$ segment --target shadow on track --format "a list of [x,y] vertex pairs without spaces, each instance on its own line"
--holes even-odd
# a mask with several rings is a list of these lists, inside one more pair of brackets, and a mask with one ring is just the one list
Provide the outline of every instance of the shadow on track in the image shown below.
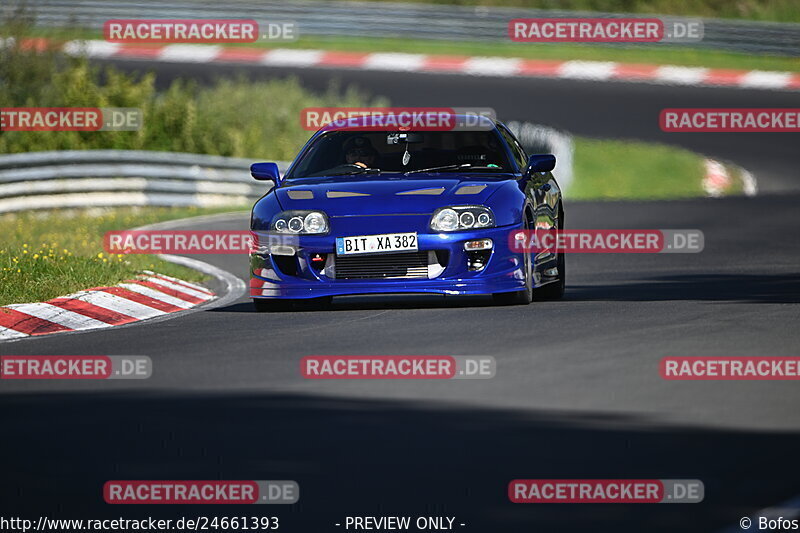
[[571,300],[591,301],[708,301],[754,303],[800,303],[800,273],[798,274],[763,275],[706,274],[696,275],[678,275],[649,278],[645,280],[627,283],[588,285],[568,285],[567,298]]
[[[336,297],[331,305],[323,305],[308,301],[301,301],[295,306],[295,311],[327,311],[384,310],[413,309],[421,309],[483,307],[496,305],[490,296],[456,296],[413,294],[415,295],[371,295]],[[254,305],[250,301],[212,309],[208,312],[237,313],[255,313]]]
[[[4,479],[0,494],[0,515],[34,517],[44,513],[60,518],[230,516],[279,514],[285,530],[309,533],[343,530],[332,525],[348,515],[454,515],[472,531],[522,532],[541,531],[658,531],[709,532],[734,523],[749,511],[781,501],[797,493],[800,464],[795,460],[800,435],[655,427],[637,419],[516,411],[440,407],[315,396],[254,394],[181,396],[164,393],[130,394],[11,394],[3,396],[3,437],[0,443]],[[294,506],[110,506],[102,502],[102,483],[115,479],[295,479],[301,484],[301,502]],[[688,505],[513,505],[505,495],[510,479],[526,478],[699,478],[706,484],[706,502]]]

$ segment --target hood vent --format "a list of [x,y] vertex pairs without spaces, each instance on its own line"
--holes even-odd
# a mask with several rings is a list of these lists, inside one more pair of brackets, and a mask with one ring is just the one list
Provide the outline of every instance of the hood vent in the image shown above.
[[471,195],[478,194],[483,191],[487,186],[482,184],[480,185],[468,185],[460,187],[455,193],[457,195]]
[[370,194],[364,193],[344,191],[327,191],[326,195],[328,199],[329,198],[336,198],[355,197],[370,196]]
[[287,193],[288,197],[293,200],[298,200],[313,199],[314,197],[313,191],[307,190],[288,190]]
[[398,195],[440,195],[444,192],[445,188],[443,187],[436,188],[429,188],[413,190],[395,193]]

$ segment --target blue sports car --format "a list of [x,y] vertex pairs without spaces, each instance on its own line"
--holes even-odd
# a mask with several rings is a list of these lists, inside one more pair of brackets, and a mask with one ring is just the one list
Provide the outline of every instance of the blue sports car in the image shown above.
[[276,163],[256,163],[251,166],[252,177],[276,184],[253,207],[250,226],[256,242],[250,254],[251,295],[258,311],[286,309],[293,300],[329,301],[333,296],[363,294],[432,293],[455,295],[492,294],[499,304],[528,304],[534,299],[558,299],[565,293],[565,263],[563,253],[547,249],[524,253],[509,244],[509,236],[520,229],[563,229],[564,219],[561,191],[552,174],[556,157],[546,154],[528,156],[514,135],[502,123],[483,117],[480,128],[428,131],[380,128],[370,116],[337,121],[314,134],[281,178]]

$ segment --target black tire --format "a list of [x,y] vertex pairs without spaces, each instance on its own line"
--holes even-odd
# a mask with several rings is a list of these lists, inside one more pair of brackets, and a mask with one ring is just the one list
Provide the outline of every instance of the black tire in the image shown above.
[[[525,289],[520,291],[500,293],[495,293],[492,295],[495,303],[499,305],[529,305],[533,300],[533,269],[531,253],[524,253],[523,256],[525,260]],[[526,221],[524,229],[528,229],[529,225]]]
[[558,280],[550,283],[534,290],[534,301],[558,300],[563,297],[565,290],[565,256],[563,253],[559,253],[557,259],[557,266],[559,274]]
[[[534,290],[534,300],[550,301],[554,300],[558,300],[562,298],[565,292],[566,267],[565,266],[565,254],[562,252],[557,252],[556,265],[559,273],[558,280],[550,283]],[[560,218],[558,226],[559,231],[563,230],[564,224],[563,215],[563,211],[560,211]]]
[[501,293],[496,293],[492,294],[495,304],[503,306],[520,305],[528,305],[532,300],[527,296],[528,292],[524,290],[520,291]]

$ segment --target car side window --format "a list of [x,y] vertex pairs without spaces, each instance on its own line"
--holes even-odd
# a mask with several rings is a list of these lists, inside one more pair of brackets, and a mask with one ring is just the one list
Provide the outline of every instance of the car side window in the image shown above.
[[512,154],[520,169],[524,171],[527,166],[528,158],[524,150],[515,137],[503,125],[498,128],[511,149]]

